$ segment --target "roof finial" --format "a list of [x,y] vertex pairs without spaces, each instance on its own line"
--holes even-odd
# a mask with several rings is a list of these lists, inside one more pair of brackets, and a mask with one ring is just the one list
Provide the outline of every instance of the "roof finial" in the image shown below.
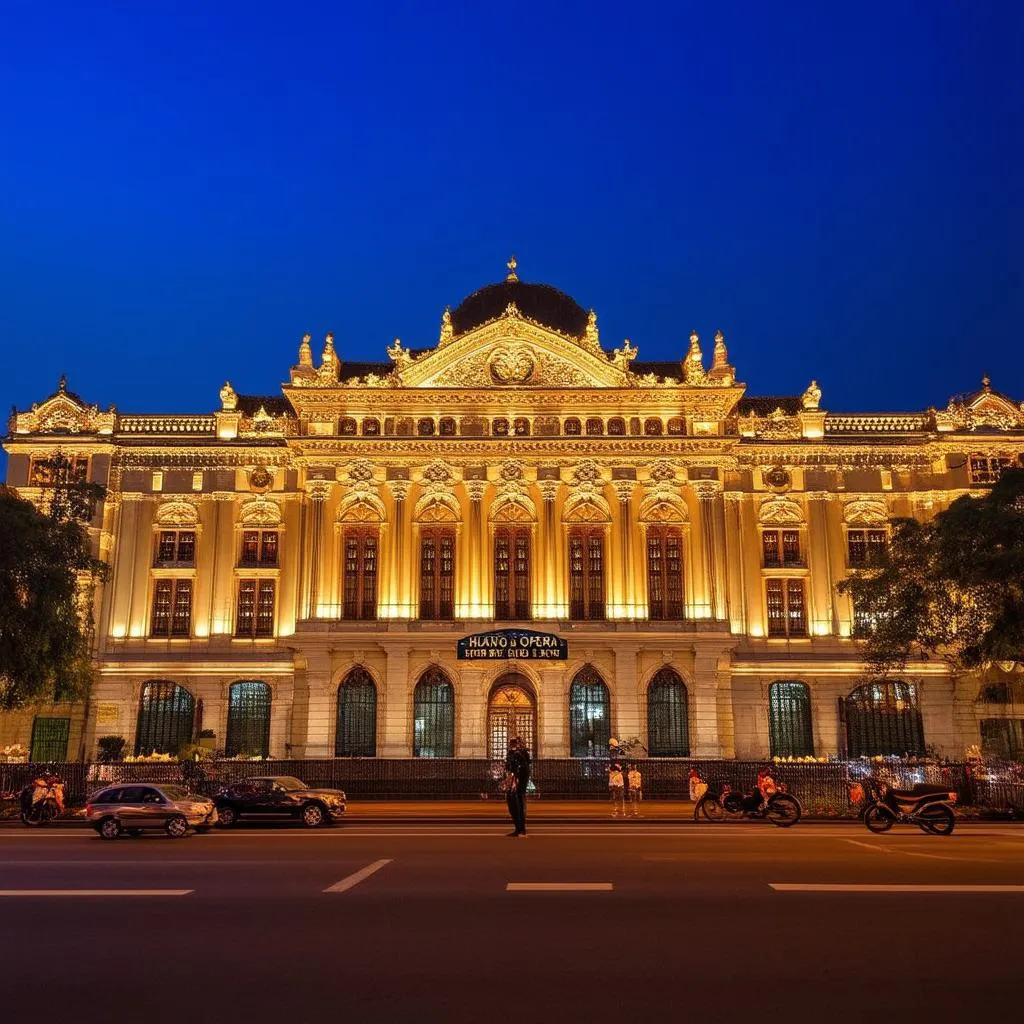
[[60,376],[58,384],[58,391],[62,393],[66,392],[67,382],[66,375],[62,373]]
[[518,265],[515,255],[512,255],[506,263],[508,269],[508,273],[506,277],[506,282],[515,282],[519,281],[516,271]]
[[299,349],[299,365],[305,367],[312,367],[311,336],[308,332],[303,337]]
[[991,380],[989,375],[985,373],[982,378],[981,384],[983,388],[986,392],[991,391]]

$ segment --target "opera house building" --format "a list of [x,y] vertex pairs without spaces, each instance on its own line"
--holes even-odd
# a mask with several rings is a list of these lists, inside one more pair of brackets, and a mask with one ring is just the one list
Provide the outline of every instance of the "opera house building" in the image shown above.
[[858,611],[835,585],[884,555],[892,517],[931,517],[964,493],[979,493],[1024,454],[1024,409],[988,383],[934,410],[884,413],[829,412],[810,373],[793,396],[758,396],[731,363],[723,335],[681,339],[679,361],[644,362],[631,343],[603,344],[596,316],[553,287],[521,281],[511,260],[507,276],[444,311],[436,344],[410,349],[397,339],[380,362],[349,361],[333,340],[303,338],[278,393],[247,396],[224,384],[212,410],[189,415],[101,410],[62,385],[45,400],[13,413],[6,440],[9,486],[36,500],[51,482],[44,461],[60,450],[74,472],[108,488],[90,531],[111,572],[95,596],[97,682],[87,704],[47,706],[0,716],[0,745],[22,742],[44,761],[94,757],[98,736],[123,735],[129,752],[170,751],[207,729],[226,753],[283,757],[480,758],[501,754],[510,735],[520,734],[539,758],[586,757],[604,752],[609,737],[638,738],[652,757],[720,758],[930,752],[959,758],[970,743],[1012,752],[1022,743],[1013,704],[935,661],[909,664],[901,677],[872,681],[851,635]]

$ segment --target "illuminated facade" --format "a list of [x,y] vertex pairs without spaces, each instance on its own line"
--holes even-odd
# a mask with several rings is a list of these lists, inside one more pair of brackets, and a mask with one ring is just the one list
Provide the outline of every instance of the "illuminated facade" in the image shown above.
[[[583,756],[603,749],[608,736],[640,737],[653,755],[758,758],[768,756],[924,750],[958,756],[969,743],[1020,740],[1012,703],[979,701],[979,684],[933,663],[910,665],[901,681],[871,685],[850,636],[855,613],[835,583],[884,552],[890,517],[930,517],[960,495],[981,489],[1024,453],[1024,410],[989,386],[922,413],[836,414],[820,409],[821,391],[813,381],[801,397],[749,397],[718,333],[708,367],[695,332],[681,362],[643,363],[628,341],[611,351],[601,345],[596,318],[555,288],[521,282],[511,260],[508,276],[445,311],[437,344],[416,351],[396,340],[383,363],[346,362],[329,336],[316,363],[308,335],[278,396],[242,396],[225,384],[217,411],[198,415],[123,414],[90,406],[64,388],[10,421],[8,482],[28,498],[42,494],[36,461],[59,449],[109,492],[92,531],[112,574],[97,598],[97,683],[84,726],[84,749],[91,755],[97,735],[123,735],[130,751],[173,747],[202,726],[230,753],[268,752],[275,756],[487,757],[513,732],[527,736],[539,757]],[[568,661],[457,661],[458,638],[503,626],[532,628],[568,640]],[[86,710],[40,711],[36,723],[68,717],[72,756]],[[28,741],[33,717],[9,717],[0,742]]]

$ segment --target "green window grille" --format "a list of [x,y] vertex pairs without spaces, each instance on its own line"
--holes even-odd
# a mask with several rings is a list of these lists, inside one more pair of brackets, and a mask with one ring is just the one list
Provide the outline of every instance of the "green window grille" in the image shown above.
[[651,757],[689,757],[688,711],[688,695],[685,685],[676,672],[666,667],[657,672],[648,686],[648,752]]
[[230,687],[225,755],[230,756],[244,755],[265,757],[269,756],[272,692],[270,686],[263,681],[250,680],[233,683]]
[[145,684],[141,693],[136,733],[135,750],[136,755],[154,752],[175,753],[184,744],[191,740],[194,726],[195,704],[191,693],[183,687],[168,681],[153,681]]
[[71,718],[35,716],[33,723],[30,758],[33,763],[52,762],[61,762],[66,761]]
[[575,675],[570,688],[570,752],[572,757],[584,757],[601,756],[605,754],[611,734],[610,717],[610,701],[607,687],[596,670],[590,665],[584,667]]
[[426,670],[417,684],[414,695],[414,757],[454,757],[454,695],[450,681],[443,671],[436,667]]
[[915,685],[906,682],[874,681],[861,685],[841,702],[846,723],[847,752],[850,757],[889,755],[922,755],[925,751],[922,719]]
[[778,681],[769,686],[769,726],[771,755],[782,757],[813,756],[814,751],[810,697],[808,688],[804,683],[796,681]]
[[377,691],[372,678],[365,669],[358,667],[348,673],[338,690],[335,757],[374,757],[376,753]]

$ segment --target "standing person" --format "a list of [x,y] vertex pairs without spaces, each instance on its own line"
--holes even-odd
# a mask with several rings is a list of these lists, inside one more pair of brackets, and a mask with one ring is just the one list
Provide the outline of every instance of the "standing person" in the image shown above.
[[612,808],[612,817],[625,816],[624,799],[625,780],[621,764],[617,762],[612,762],[609,767],[609,792]]
[[642,777],[637,764],[633,763],[629,765],[627,778],[628,784],[628,812],[629,816],[640,817],[640,804],[642,800]]
[[531,769],[530,754],[520,738],[514,737],[509,740],[508,753],[505,764],[505,789],[508,808],[514,827],[513,832],[509,833],[508,837],[526,837],[526,797]]

